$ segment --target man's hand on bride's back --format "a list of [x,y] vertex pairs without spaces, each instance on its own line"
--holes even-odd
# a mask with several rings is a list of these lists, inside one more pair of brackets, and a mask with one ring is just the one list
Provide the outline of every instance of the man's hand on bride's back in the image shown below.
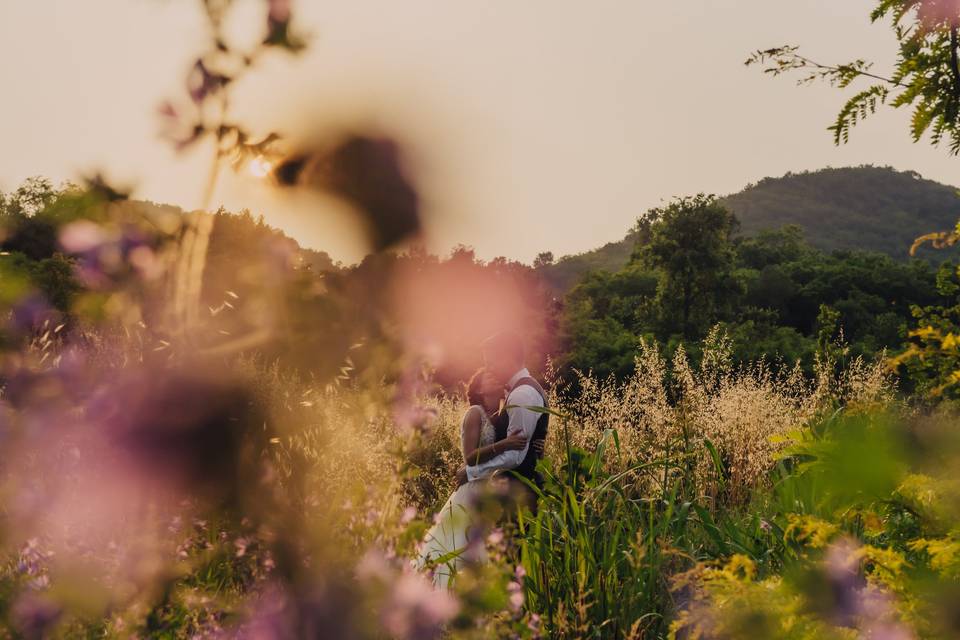
[[545,451],[546,439],[535,439],[531,441],[531,445],[534,450],[539,457],[543,457]]

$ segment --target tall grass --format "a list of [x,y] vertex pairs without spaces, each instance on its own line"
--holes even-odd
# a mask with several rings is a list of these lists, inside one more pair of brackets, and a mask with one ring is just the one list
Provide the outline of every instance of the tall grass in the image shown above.
[[683,482],[663,482],[660,495],[632,498],[624,478],[631,474],[650,474],[671,477],[671,471],[683,467],[681,459],[665,459],[639,463],[614,476],[604,470],[603,460],[607,446],[618,449],[616,432],[610,432],[592,453],[568,446],[560,464],[547,466],[545,486],[539,493],[537,514],[519,518],[522,562],[526,572],[525,582],[531,607],[542,614],[554,638],[642,638],[663,631],[671,613],[668,576],[691,563],[691,547],[696,547],[695,516],[691,501],[685,499]]
[[644,638],[665,636],[679,608],[673,593],[673,577],[705,560],[741,554],[759,565],[769,564],[777,546],[770,524],[745,509],[753,495],[770,488],[772,472],[790,434],[839,405],[866,405],[885,402],[892,390],[882,364],[856,361],[835,377],[832,363],[820,363],[818,380],[805,381],[796,369],[778,377],[763,363],[738,371],[732,367],[728,342],[715,331],[705,345],[702,365],[694,370],[681,348],[669,368],[654,346],[643,344],[634,376],[622,384],[582,375],[577,385],[583,392],[574,398],[555,397],[557,430],[552,442],[537,511],[519,519],[520,545],[529,602],[543,617],[553,638]]
[[[734,370],[719,333],[706,345],[703,364],[692,368],[682,351],[668,364],[652,346],[643,345],[634,377],[621,383],[582,375],[578,397],[553,393],[554,416],[538,509],[515,518],[514,536],[491,536],[488,566],[468,568],[456,583],[456,608],[441,609],[449,637],[663,638],[690,602],[690,593],[676,591],[675,578],[709,560],[743,555],[763,571],[774,572],[784,565],[783,533],[788,523],[755,512],[756,496],[770,495],[780,461],[795,432],[841,405],[868,407],[890,396],[889,381],[878,366],[855,362],[838,374],[824,363],[820,380],[805,381],[790,373],[780,376],[762,365]],[[271,596],[285,579],[297,585],[299,570],[279,576],[277,567],[320,567],[332,590],[328,607],[343,597],[357,604],[345,611],[354,632],[368,638],[396,628],[398,637],[424,637],[405,631],[433,600],[404,570],[435,513],[454,488],[453,471],[460,463],[459,426],[466,404],[460,396],[428,391],[418,398],[418,428],[398,428],[395,411],[396,385],[362,382],[347,375],[323,384],[249,358],[233,361],[231,369],[253,393],[252,401],[268,435],[262,478],[248,477],[249,490],[292,515],[290,519],[256,526],[229,518],[209,519],[192,505],[183,505],[162,524],[167,540],[151,552],[159,566],[176,567],[165,580],[166,592],[136,591],[109,603],[109,617],[64,618],[59,631],[111,636],[165,634],[171,637],[204,636],[258,624],[264,610],[296,608],[298,621],[310,615],[336,616],[304,595]],[[30,543],[10,530],[0,584],[11,593],[48,581],[63,590],[69,583],[47,552],[59,534],[51,530]],[[116,546],[86,552],[85,560],[103,565],[106,584],[119,579],[134,549],[121,540]],[[49,456],[89,455],[84,442],[69,438],[45,444]],[[287,546],[277,546],[277,527],[290,522],[298,533]],[[419,596],[403,605],[411,589]]]
[[[688,460],[689,469],[675,466],[667,475],[686,474],[701,494],[730,503],[743,503],[755,487],[766,483],[777,453],[785,446],[782,436],[839,406],[854,405],[866,406],[881,405],[891,399],[894,385],[881,359],[870,363],[858,358],[840,368],[833,360],[817,359],[814,379],[805,378],[798,367],[775,370],[763,361],[744,367],[734,367],[729,339],[715,328],[704,342],[700,366],[692,366],[683,347],[678,349],[669,365],[655,345],[641,341],[634,374],[623,383],[580,373],[576,385],[581,391],[571,398],[556,393],[553,404],[571,420],[570,442],[583,449],[595,449],[609,432],[616,431],[620,447],[607,449],[603,461],[611,471],[686,453],[708,442],[711,455],[692,455]],[[659,477],[647,474],[636,477],[640,491],[660,491]],[[553,440],[553,456],[563,454],[560,440]],[[719,457],[723,473],[715,474],[715,454]]]

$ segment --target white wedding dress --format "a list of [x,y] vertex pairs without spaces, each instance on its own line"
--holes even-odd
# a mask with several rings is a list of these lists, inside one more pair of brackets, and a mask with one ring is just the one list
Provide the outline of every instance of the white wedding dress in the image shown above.
[[[416,563],[417,569],[422,570],[441,559],[443,560],[433,567],[433,578],[434,586],[439,589],[448,589],[451,579],[464,564],[464,558],[459,554],[467,547],[473,518],[475,500],[488,481],[487,476],[467,482],[453,492],[437,515],[433,526],[429,531],[421,545]],[[484,447],[493,444],[496,439],[495,427],[481,407],[481,423],[479,446]],[[464,436],[461,424],[461,444]]]

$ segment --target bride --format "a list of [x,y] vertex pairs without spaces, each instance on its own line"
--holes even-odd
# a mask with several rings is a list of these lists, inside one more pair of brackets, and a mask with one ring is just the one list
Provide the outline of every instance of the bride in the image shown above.
[[[485,474],[461,485],[454,491],[438,514],[434,525],[427,534],[421,546],[417,560],[418,570],[433,566],[433,581],[436,588],[447,589],[452,578],[464,562],[462,554],[471,538],[472,511],[475,501],[496,469],[492,469]],[[481,369],[470,380],[467,390],[467,396],[470,406],[464,414],[461,425],[461,447],[464,463],[472,467],[509,450],[524,450],[527,445],[527,438],[519,430],[498,441],[493,421],[500,414],[504,391],[485,370]]]

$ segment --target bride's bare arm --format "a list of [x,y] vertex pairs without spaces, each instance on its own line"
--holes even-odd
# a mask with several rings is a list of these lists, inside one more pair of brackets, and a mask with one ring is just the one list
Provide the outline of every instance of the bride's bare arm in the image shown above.
[[475,453],[479,445],[480,433],[482,422],[481,410],[475,406],[471,406],[464,415],[461,430],[461,448],[465,463],[471,464],[472,457]]

